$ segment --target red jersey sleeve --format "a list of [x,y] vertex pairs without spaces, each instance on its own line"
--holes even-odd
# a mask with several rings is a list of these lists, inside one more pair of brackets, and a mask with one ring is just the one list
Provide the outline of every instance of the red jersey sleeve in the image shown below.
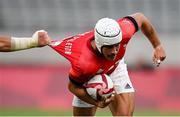
[[125,38],[129,38],[130,39],[134,34],[134,33],[138,31],[138,25],[136,21],[133,17],[129,16],[127,16],[118,20],[117,21],[119,24],[123,33],[123,35]]
[[85,83],[83,82],[82,82],[81,78],[81,74],[82,74],[81,70],[77,68],[74,68],[72,67],[69,72],[69,77],[71,82],[72,81],[76,84],[80,84],[78,85]]

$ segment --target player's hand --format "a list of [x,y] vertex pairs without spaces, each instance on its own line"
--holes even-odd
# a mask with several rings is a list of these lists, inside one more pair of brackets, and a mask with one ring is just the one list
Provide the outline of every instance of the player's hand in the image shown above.
[[33,35],[32,38],[37,39],[38,39],[38,47],[42,47],[47,45],[51,42],[51,38],[49,37],[47,32],[43,30],[38,30],[40,31],[36,31]]
[[110,97],[106,98],[102,98],[102,99],[98,101],[97,106],[97,107],[104,108],[110,104],[113,99],[114,101],[114,95],[113,93]]
[[161,63],[161,61],[164,61],[166,57],[166,55],[163,47],[161,46],[163,45],[159,45],[155,48],[154,49],[153,56],[153,60],[154,64],[158,67]]
[[48,45],[51,41],[51,38],[49,37],[47,32],[45,31],[42,31],[38,32],[38,46],[40,47]]

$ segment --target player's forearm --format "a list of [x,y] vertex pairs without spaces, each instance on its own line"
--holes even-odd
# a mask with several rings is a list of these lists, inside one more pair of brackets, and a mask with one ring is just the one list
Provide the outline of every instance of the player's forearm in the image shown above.
[[7,52],[11,51],[11,38],[7,36],[0,36],[0,51],[3,52]]
[[161,44],[156,31],[153,26],[148,20],[147,22],[146,22],[142,25],[141,29],[144,34],[148,39],[151,43],[153,47],[154,48],[155,48]]
[[139,27],[144,34],[149,40],[154,48],[155,48],[161,44],[156,32],[155,28],[153,26],[146,16],[142,13],[135,13],[131,15],[136,21]]
[[97,106],[97,104],[96,100],[95,100],[91,97],[89,96],[85,89],[86,88],[81,87],[76,85],[71,82],[69,82],[69,86],[68,87],[71,92],[79,98],[84,101],[90,104]]
[[21,38],[17,37],[10,37],[2,36],[4,37],[0,37],[0,51],[3,52],[8,52],[22,50],[31,48],[39,46],[38,45],[38,40],[31,37],[25,37]]
[[15,37],[11,37],[11,51],[15,51],[27,49],[37,47],[38,45],[38,38],[26,37],[20,37],[22,38]]
[[34,33],[32,37],[12,37],[0,36],[0,51],[3,52],[17,51],[20,50],[28,49],[36,47],[41,47],[45,46],[51,42],[51,40],[46,31],[42,30],[39,30]]

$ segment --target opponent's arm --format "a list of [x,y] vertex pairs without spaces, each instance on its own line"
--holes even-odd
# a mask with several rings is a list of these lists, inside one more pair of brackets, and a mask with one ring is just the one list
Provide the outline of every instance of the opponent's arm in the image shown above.
[[141,13],[136,13],[131,15],[136,21],[139,27],[146,37],[148,38],[152,45],[154,49],[153,56],[153,61],[158,64],[156,65],[159,66],[161,61],[163,61],[166,57],[166,55],[163,47],[157,34],[155,29],[149,20]]
[[10,51],[11,45],[11,37],[5,36],[0,36],[0,51],[3,52]]
[[84,101],[88,103],[96,106],[102,108],[106,107],[111,101],[113,98],[114,97],[107,98],[109,99],[100,100],[96,100],[91,97],[90,96],[86,91],[86,89],[82,86],[77,85],[74,83],[70,81],[69,80],[69,84],[68,87],[71,92],[79,98]]
[[37,47],[41,47],[46,45],[50,43],[51,40],[48,35],[46,31],[40,30],[41,31],[36,31],[33,35],[32,37],[24,37],[20,38],[14,37],[4,36],[0,36],[0,51],[3,52],[8,52],[21,50]]

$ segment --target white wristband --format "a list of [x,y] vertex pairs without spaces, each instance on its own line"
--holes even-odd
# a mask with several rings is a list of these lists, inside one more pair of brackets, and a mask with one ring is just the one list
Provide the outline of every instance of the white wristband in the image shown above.
[[11,50],[13,51],[26,49],[36,47],[38,46],[38,32],[41,32],[45,30],[39,30],[41,31],[36,31],[33,35],[32,37],[22,37],[24,38],[11,37]]
[[29,38],[24,37],[24,38],[11,37],[11,50],[15,51],[16,50],[21,50],[30,48],[37,47],[38,44],[36,40],[32,38],[29,37]]

